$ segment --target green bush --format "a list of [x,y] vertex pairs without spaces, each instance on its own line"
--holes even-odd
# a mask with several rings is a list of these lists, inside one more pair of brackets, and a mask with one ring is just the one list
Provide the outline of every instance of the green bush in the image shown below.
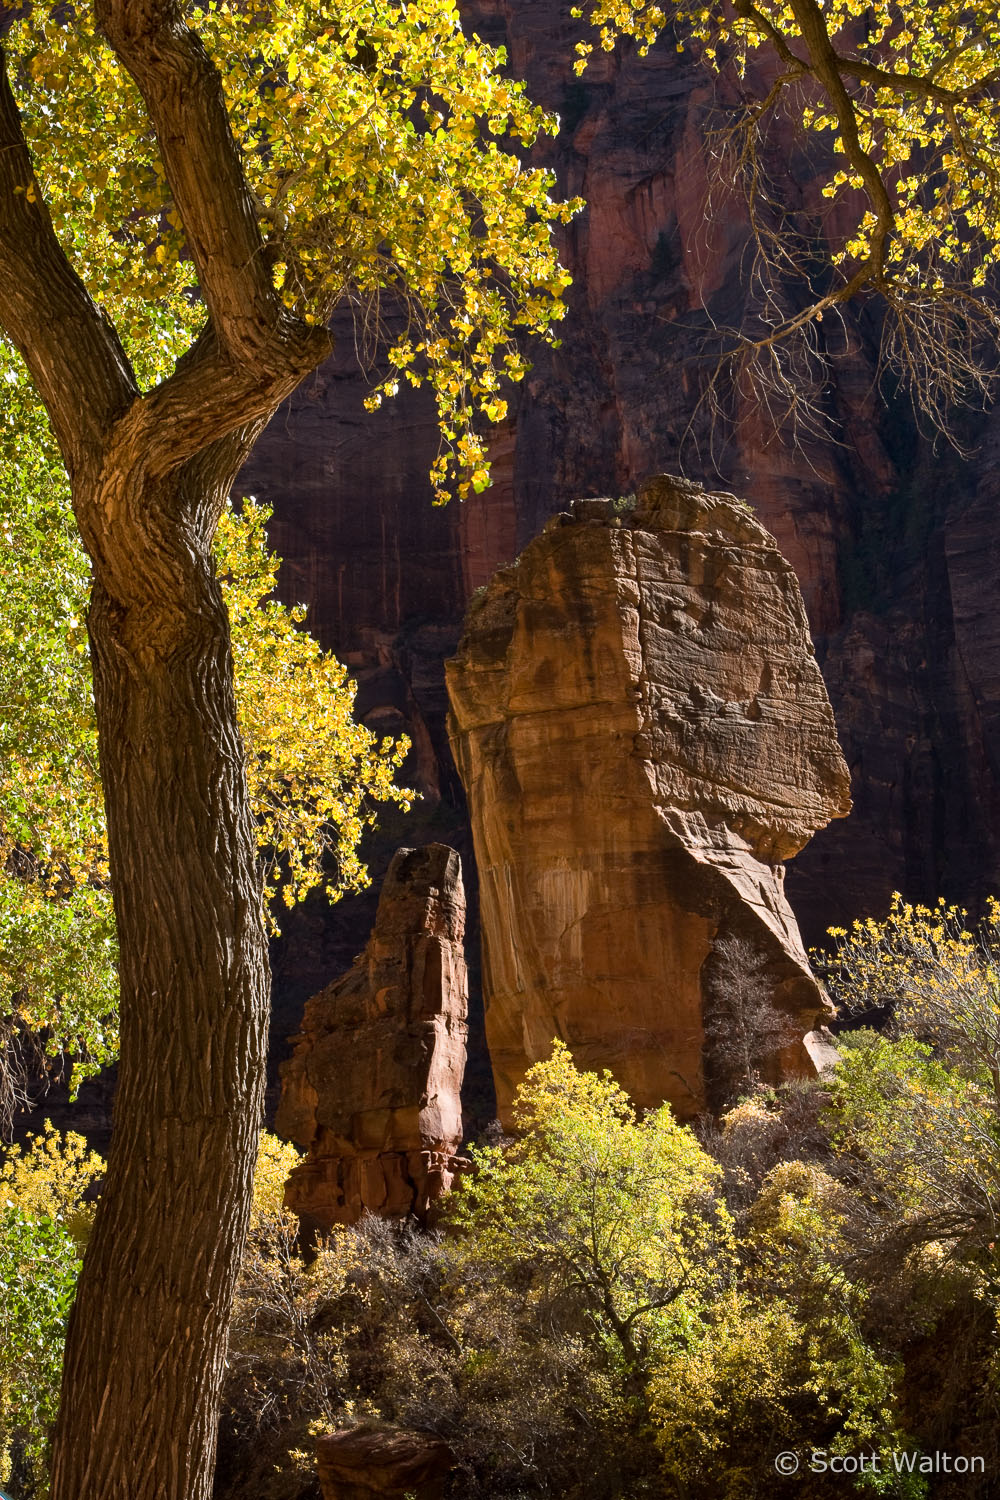
[[9,1200],[0,1207],[0,1472],[6,1484],[15,1473],[22,1495],[44,1494],[49,1440],[57,1409],[66,1325],[75,1292],[79,1266],[79,1248],[67,1226],[55,1218],[33,1215]]

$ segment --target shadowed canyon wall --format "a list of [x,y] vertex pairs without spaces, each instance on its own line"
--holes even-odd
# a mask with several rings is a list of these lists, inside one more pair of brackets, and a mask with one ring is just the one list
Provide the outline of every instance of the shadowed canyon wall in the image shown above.
[[[413,393],[376,415],[367,415],[348,322],[337,325],[338,351],[274,419],[244,477],[244,488],[275,504],[273,542],[285,559],[282,595],[310,605],[314,630],[348,662],[360,682],[359,709],[373,728],[407,728],[415,741],[407,776],[426,796],[412,820],[393,818],[371,852],[379,876],[397,845],[438,838],[461,851],[474,909],[475,876],[462,794],[446,740],[443,660],[455,651],[467,598],[577,496],[628,493],[648,472],[683,472],[717,487],[707,417],[697,408],[704,377],[704,335],[711,322],[737,324],[746,297],[744,213],[731,197],[705,217],[712,79],[667,37],[643,60],[627,45],[597,59],[582,80],[572,75],[572,45],[578,33],[567,4],[517,0],[465,0],[466,23],[508,49],[512,68],[563,121],[560,136],[542,146],[565,192],[583,194],[590,207],[564,234],[564,257],[575,277],[561,349],[541,351],[496,442],[494,488],[465,505],[433,509],[426,473],[436,445],[431,404]],[[858,311],[847,318],[848,342],[830,323],[827,380],[817,397],[841,435],[793,446],[775,439],[753,409],[736,408],[732,427],[716,432],[715,456],[724,486],[747,498],[796,571],[851,774],[854,811],[816,837],[791,868],[786,888],[808,942],[818,941],[826,924],[885,907],[891,889],[970,902],[1000,885],[1000,624],[993,586],[1000,558],[1000,422],[994,412],[970,422],[966,436],[975,451],[968,462],[916,432],[904,406],[873,389],[873,314]],[[295,1030],[303,1001],[347,965],[375,915],[373,893],[330,910],[316,902],[289,918],[275,956],[277,1034]],[[792,206],[819,208],[812,164],[790,141],[774,141],[770,166]],[[472,1007],[470,1074],[481,1077],[481,1015]]]
[[707,1105],[704,989],[719,942],[740,941],[766,974],[767,1002],[788,1016],[786,1045],[767,1060],[774,1076],[816,1076],[816,1029],[830,1005],[812,974],[783,887],[784,865],[820,826],[849,812],[848,780],[794,573],[762,527],[735,501],[662,476],[641,486],[636,506],[622,512],[608,500],[583,500],[559,515],[472,603],[457,656],[447,663],[452,742],[469,798],[480,879],[486,1025],[501,1121],[509,1125],[512,1095],[529,1067],[549,1054],[553,1035],[567,1042],[580,1066],[609,1069],[641,1108],[656,1107],[666,1098],[687,1118]]

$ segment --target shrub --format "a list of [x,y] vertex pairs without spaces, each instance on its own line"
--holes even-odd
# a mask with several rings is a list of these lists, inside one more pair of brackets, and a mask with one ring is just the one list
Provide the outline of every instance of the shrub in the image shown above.
[[527,1276],[546,1300],[571,1299],[601,1342],[618,1345],[617,1354],[630,1369],[641,1371],[663,1315],[677,1300],[705,1297],[731,1274],[732,1250],[730,1217],[716,1195],[721,1173],[690,1130],[676,1124],[667,1105],[637,1121],[632,1103],[608,1074],[578,1073],[566,1048],[556,1043],[551,1060],[529,1070],[513,1107],[518,1137],[510,1148],[486,1147],[474,1153],[474,1173],[454,1200],[449,1217],[459,1232],[455,1253],[465,1263],[485,1257],[514,1277]]
[[28,1148],[7,1147],[0,1169],[0,1477],[7,1483],[13,1475],[23,1497],[43,1494],[46,1486],[48,1447],[58,1402],[66,1324],[74,1296],[82,1250],[92,1222],[93,1204],[89,1201],[104,1170],[103,1160],[75,1133],[60,1134],[47,1121],[41,1134],[34,1137]]
[[637,1121],[630,1102],[607,1075],[580,1074],[559,1046],[550,1061],[531,1070],[517,1099],[518,1141],[474,1152],[476,1173],[450,1202],[443,1236],[367,1218],[353,1230],[335,1231],[309,1267],[297,1255],[291,1226],[276,1224],[269,1236],[257,1235],[243,1274],[234,1325],[223,1442],[226,1494],[249,1493],[237,1456],[251,1449],[260,1457],[249,1481],[253,1494],[275,1500],[309,1493],[311,1431],[361,1420],[434,1433],[449,1442],[457,1459],[452,1493],[465,1499],[544,1495],[613,1500],[662,1488],[646,1405],[646,1375],[655,1348],[691,1302],[710,1295],[733,1273],[729,1218],[714,1196],[719,1171],[694,1138],[663,1110]]
[[[742,1291],[725,1294],[690,1327],[686,1341],[667,1352],[651,1381],[650,1398],[665,1470],[687,1500],[749,1500],[756,1496],[841,1497],[850,1483],[842,1477],[810,1474],[805,1456],[817,1449],[836,1454],[873,1453],[902,1445],[893,1420],[894,1373],[867,1345],[850,1310],[835,1303],[819,1317],[804,1317],[788,1299],[755,1300]],[[804,1456],[800,1472],[785,1480],[775,1470],[775,1456],[788,1451]]]

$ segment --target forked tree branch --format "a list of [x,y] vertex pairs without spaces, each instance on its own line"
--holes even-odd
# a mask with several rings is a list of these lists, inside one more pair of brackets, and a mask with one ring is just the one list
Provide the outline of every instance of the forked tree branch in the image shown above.
[[135,464],[137,454],[151,478],[160,479],[230,432],[245,431],[263,421],[333,347],[327,329],[307,324],[287,309],[272,283],[250,193],[229,124],[219,73],[198,38],[183,22],[178,5],[159,0],[98,0],[98,18],[114,51],[137,84],[151,120],[209,313],[209,323],[171,376],[143,397],[115,332],[94,303],[58,241],[35,176],[6,67],[0,68],[0,322],[24,357],[51,418],[72,480],[86,455],[92,469]]
[[138,391],[130,364],[112,327],[101,314],[60,246],[36,179],[8,75],[5,51],[0,45],[0,324],[22,355],[49,414],[71,479],[87,461],[96,462],[107,432],[133,401]]
[[229,121],[220,75],[197,34],[186,25],[178,0],[96,0],[98,27],[140,91],[156,136],[167,179],[198,274],[199,284],[224,358],[282,379],[290,356],[306,371],[316,360],[324,335],[291,314],[274,288],[252,198]]
[[228,434],[267,421],[279,405],[331,351],[332,341],[325,328],[308,326],[290,318],[281,326],[295,325],[289,338],[276,333],[266,346],[262,343],[257,360],[237,363],[220,348],[213,324],[208,323],[188,353],[179,361],[173,373],[133,405],[116,426],[109,440],[107,463],[116,464],[120,455],[143,454],[143,467],[152,479],[161,479]]

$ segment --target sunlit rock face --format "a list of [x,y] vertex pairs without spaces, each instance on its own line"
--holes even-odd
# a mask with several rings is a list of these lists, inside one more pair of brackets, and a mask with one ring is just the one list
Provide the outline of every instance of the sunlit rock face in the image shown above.
[[454,850],[438,844],[397,851],[383,884],[375,925],[366,947],[351,969],[307,1003],[291,1060],[282,1066],[282,1091],[275,1129],[309,1150],[289,1180],[285,1200],[309,1228],[327,1232],[334,1223],[354,1223],[366,1209],[384,1216],[425,1218],[435,1202],[451,1185],[462,1135],[461,1089],[466,1059],[467,976],[463,947],[465,901],[459,857]]
[[641,1107],[668,1100],[686,1117],[705,1107],[703,980],[720,940],[739,936],[764,963],[771,1001],[792,1019],[788,1041],[770,1063],[777,1076],[815,1072],[807,1037],[827,1013],[827,1000],[811,972],[783,887],[783,862],[797,853],[815,830],[850,810],[849,781],[793,570],[746,506],[679,481],[661,477],[645,483],[631,511],[602,500],[581,501],[552,520],[511,567],[500,570],[470,608],[458,654],[447,664],[452,744],[469,800],[479,874],[487,1032],[501,1118],[508,1121],[511,1097],[526,1069],[561,1037],[584,1067],[608,1067]]

